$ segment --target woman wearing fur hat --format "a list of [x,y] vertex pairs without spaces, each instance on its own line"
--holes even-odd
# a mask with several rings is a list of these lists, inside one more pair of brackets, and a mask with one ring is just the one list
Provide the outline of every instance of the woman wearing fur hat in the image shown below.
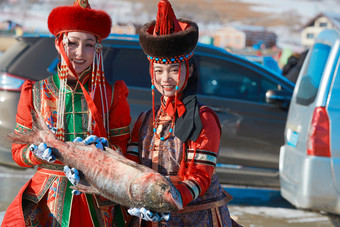
[[[150,62],[150,71],[152,84],[153,108],[141,114],[134,126],[131,136],[131,141],[127,150],[127,157],[135,161],[147,166],[168,177],[180,193],[184,209],[171,213],[170,218],[165,214],[157,214],[156,211],[134,208],[129,209],[128,212],[147,221],[161,221],[161,226],[227,226],[237,225],[230,217],[227,204],[232,198],[220,185],[215,171],[215,167],[219,149],[221,129],[218,117],[209,107],[199,104],[196,97],[197,71],[191,59],[198,40],[198,28],[195,22],[176,18],[170,4],[167,0],[161,0],[158,5],[158,11],[157,20],[146,24],[141,29],[139,35],[140,44]],[[160,106],[154,106],[154,94],[156,88],[162,95]],[[139,225],[144,222],[139,218]],[[146,225],[154,226],[150,222]]]
[[[83,140],[86,144],[95,139],[98,147],[108,146],[125,154],[127,143],[129,139],[130,110],[127,100],[128,91],[124,81],[116,81],[113,88],[105,81],[102,54],[101,40],[109,35],[111,28],[111,19],[107,13],[103,11],[91,9],[87,1],[83,0],[76,0],[72,6],[61,6],[53,9],[48,18],[48,27],[52,34],[56,36],[55,45],[61,57],[61,61],[58,67],[58,73],[38,82],[27,81],[23,84],[16,119],[16,131],[31,130],[32,126],[31,108],[41,114],[49,127],[55,132],[58,139],[64,141]],[[70,183],[63,171],[63,164],[53,156],[53,152],[43,144],[36,146],[32,145],[12,144],[13,159],[21,166],[26,167],[39,166],[36,173],[23,187],[7,210],[1,226],[112,226],[122,221],[122,212],[119,206],[115,206],[103,197],[86,194],[75,195],[71,193]]]

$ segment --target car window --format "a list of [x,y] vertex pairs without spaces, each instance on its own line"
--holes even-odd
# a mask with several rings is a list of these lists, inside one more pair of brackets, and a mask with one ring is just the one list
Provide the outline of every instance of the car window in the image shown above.
[[9,48],[8,49],[0,58],[0,70],[5,71],[6,71],[6,68],[14,61],[16,57],[26,49],[30,46],[25,42],[21,41],[19,42],[17,42]]
[[277,89],[278,85],[275,83],[264,77],[259,73],[250,69],[244,65],[213,58],[200,56],[199,58],[200,72],[200,80],[199,91],[201,94],[236,99],[250,101],[261,102],[265,103],[265,93],[270,89]]
[[321,79],[331,48],[330,46],[320,43],[316,43],[313,48],[308,63],[307,67],[304,68],[307,69],[303,72],[297,92],[296,99],[296,103],[303,105],[308,105],[314,102],[315,98],[317,94]]
[[104,55],[105,75],[109,83],[113,83],[118,80],[124,80],[128,86],[133,86],[145,88],[150,88],[151,84],[151,81],[149,73],[149,62],[144,52],[140,49],[116,48],[106,48],[104,51]]
[[[12,62],[7,69],[7,72],[27,79],[35,80],[39,80],[43,79],[47,77],[52,74],[48,70],[48,68],[51,63],[57,56],[57,51],[54,45],[54,38],[38,38],[36,41],[29,44],[29,48],[26,48],[16,56],[14,58]],[[27,42],[25,40],[21,42]],[[37,62],[39,63],[37,66]]]

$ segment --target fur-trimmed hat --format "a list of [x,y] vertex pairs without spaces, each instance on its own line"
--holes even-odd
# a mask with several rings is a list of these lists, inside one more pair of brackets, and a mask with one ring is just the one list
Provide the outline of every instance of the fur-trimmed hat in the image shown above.
[[149,22],[142,27],[139,32],[139,37],[140,45],[150,61],[157,63],[169,64],[188,60],[192,55],[198,41],[198,27],[196,23],[189,20],[179,19],[177,20],[170,3],[166,0],[161,0],[158,5],[157,20]]
[[109,36],[111,29],[111,24],[112,24],[110,16],[106,12],[99,10],[91,9],[90,5],[87,0],[75,0],[73,6],[62,6],[54,8],[50,14],[48,18],[48,27],[51,33],[56,36],[61,33],[66,32],[78,31],[90,33],[103,39]]

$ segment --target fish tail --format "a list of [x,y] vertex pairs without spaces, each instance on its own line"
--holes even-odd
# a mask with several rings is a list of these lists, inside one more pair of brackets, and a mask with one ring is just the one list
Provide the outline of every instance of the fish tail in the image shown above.
[[15,131],[7,135],[7,140],[13,143],[22,144],[35,144],[39,143],[44,142],[44,138],[42,138],[42,136],[46,136],[53,133],[48,129],[48,128],[41,115],[34,110],[31,111],[32,119],[32,129],[25,131]]

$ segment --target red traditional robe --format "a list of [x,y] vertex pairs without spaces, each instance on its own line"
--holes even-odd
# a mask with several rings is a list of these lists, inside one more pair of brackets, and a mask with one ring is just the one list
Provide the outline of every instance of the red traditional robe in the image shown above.
[[[28,149],[29,145],[13,144],[12,149],[13,158],[17,164],[23,167],[30,167],[38,165],[38,169],[36,173],[22,188],[7,210],[1,226],[111,226],[117,224],[122,224],[122,220],[116,220],[115,215],[121,216],[120,206],[114,206],[112,202],[98,196],[83,194],[77,196],[71,195],[70,183],[63,173],[63,164],[59,161],[48,163],[38,158]],[[56,127],[57,103],[59,88],[59,78],[57,74],[44,80],[34,83],[27,81],[23,84],[16,117],[16,131],[30,130],[32,126],[31,108],[40,112],[49,127]],[[129,106],[127,101],[128,89],[123,81],[117,81],[112,88],[108,83],[106,87],[108,96],[109,110],[104,110],[109,116],[109,133],[108,138],[111,148],[120,149],[125,155],[127,143],[130,139],[129,126],[131,119]],[[87,131],[89,110],[82,91],[77,84],[74,89],[67,86],[65,109],[65,141],[71,141],[78,136],[84,139],[89,134]],[[90,70],[79,78],[88,91]],[[101,101],[95,96],[94,101],[99,111],[101,108]]]

